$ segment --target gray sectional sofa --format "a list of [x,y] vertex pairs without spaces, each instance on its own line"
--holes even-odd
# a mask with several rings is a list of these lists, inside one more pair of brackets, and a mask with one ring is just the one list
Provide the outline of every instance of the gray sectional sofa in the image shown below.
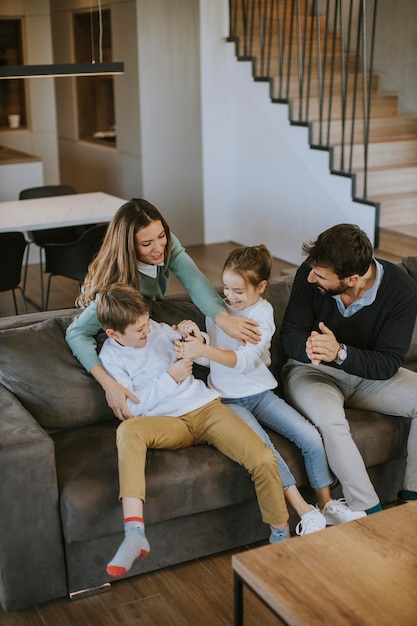
[[[101,388],[73,357],[65,341],[65,330],[78,311],[72,309],[4,318],[0,322],[0,601],[5,611],[21,609],[109,582],[105,566],[122,539],[122,513],[118,498],[118,483],[115,433],[118,423],[107,406]],[[147,461],[147,500],[145,509],[147,534],[152,548],[149,557],[134,564],[129,576],[135,575],[268,538],[268,530],[260,518],[253,485],[247,472],[211,447],[203,445],[180,451],[149,451]],[[383,503],[393,501],[402,485],[408,428],[407,420],[358,411],[348,411],[352,434],[358,445]],[[188,317],[203,325],[203,316],[190,302],[177,296],[153,304],[153,318],[172,323]],[[308,486],[301,455],[293,445],[275,434],[271,436],[292,470],[304,495],[313,503],[315,498]],[[274,280],[267,295],[274,307],[277,329],[281,323],[291,287],[291,276]],[[272,369],[277,377],[285,358],[276,332],[272,348],[273,358]],[[417,335],[416,331],[407,358],[407,366],[417,371]],[[417,280],[417,259],[408,257],[401,266]],[[335,498],[342,495],[337,483],[333,490]],[[196,375],[205,376],[204,368],[196,367]]]

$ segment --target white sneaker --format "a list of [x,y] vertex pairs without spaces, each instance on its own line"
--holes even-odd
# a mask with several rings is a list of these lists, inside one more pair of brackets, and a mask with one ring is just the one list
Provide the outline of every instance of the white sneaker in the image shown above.
[[366,515],[365,511],[354,511],[349,508],[344,497],[336,500],[333,499],[326,503],[321,512],[325,517],[327,525],[335,525],[341,523],[347,522],[367,516]]
[[319,510],[311,505],[312,511],[301,516],[301,520],[296,527],[296,535],[304,535],[319,531],[326,527],[326,519]]

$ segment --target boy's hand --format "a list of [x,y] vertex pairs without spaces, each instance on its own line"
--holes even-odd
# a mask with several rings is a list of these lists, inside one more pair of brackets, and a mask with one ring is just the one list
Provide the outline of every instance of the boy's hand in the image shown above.
[[191,320],[183,320],[176,326],[173,327],[184,337],[194,336],[195,337],[201,337],[201,332],[197,324]]
[[192,374],[192,360],[184,358],[174,361],[168,368],[167,372],[178,384],[184,380],[190,375]]

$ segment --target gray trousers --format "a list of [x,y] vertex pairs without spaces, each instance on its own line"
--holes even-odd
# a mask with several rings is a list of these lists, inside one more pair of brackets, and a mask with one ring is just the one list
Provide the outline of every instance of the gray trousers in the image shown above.
[[[417,373],[402,368],[389,380],[370,380],[348,374],[341,370],[324,365],[315,366],[290,359],[283,369],[285,395],[288,402],[316,425],[322,435],[330,467],[341,483],[344,495],[351,508],[355,510],[372,508],[380,501],[370,480],[364,463],[359,451],[351,436],[344,408],[352,408],[380,412],[387,415],[417,418]],[[412,419],[407,448],[407,462],[404,483],[404,489],[417,492],[417,419]]]

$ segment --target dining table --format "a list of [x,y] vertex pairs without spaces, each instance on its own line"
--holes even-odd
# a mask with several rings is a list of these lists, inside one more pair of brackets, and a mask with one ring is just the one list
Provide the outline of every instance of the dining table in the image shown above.
[[89,192],[58,196],[0,202],[0,232],[20,231],[25,232],[45,229],[84,225],[109,222],[120,206],[125,203],[125,199],[103,192]]

